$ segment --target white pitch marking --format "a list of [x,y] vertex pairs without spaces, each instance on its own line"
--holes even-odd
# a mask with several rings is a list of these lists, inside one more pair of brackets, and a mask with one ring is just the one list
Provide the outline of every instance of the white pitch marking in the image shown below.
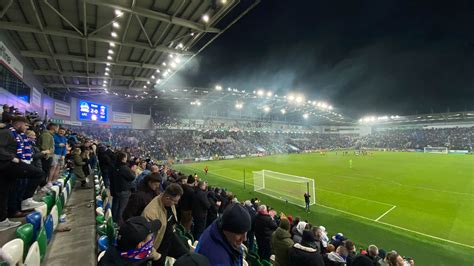
[[388,210],[377,218],[376,217],[375,221],[378,221],[387,214],[398,206],[394,205],[393,206],[393,207]]

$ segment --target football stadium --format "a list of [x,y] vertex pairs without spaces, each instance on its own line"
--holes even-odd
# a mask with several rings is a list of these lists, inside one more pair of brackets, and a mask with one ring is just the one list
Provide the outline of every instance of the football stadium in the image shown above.
[[338,266],[474,265],[474,41],[469,33],[474,22],[470,0],[444,4],[436,1],[377,1],[183,0],[1,0],[0,5],[0,98],[2,120],[0,124],[0,265],[128,265],[297,266],[301,265]]

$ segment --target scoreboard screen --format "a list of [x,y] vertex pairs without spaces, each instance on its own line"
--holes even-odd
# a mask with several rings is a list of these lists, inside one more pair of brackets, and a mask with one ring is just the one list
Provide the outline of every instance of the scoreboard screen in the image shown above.
[[106,122],[107,120],[107,106],[90,102],[81,100],[79,102],[79,119],[82,120],[92,121],[99,122]]

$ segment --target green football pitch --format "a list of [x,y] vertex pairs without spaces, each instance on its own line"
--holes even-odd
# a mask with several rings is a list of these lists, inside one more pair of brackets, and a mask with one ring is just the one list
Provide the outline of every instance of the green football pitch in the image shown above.
[[[414,257],[417,265],[474,265],[474,156],[468,155],[380,152],[365,156],[347,155],[332,152],[325,155],[315,154],[297,154],[204,162],[173,166],[187,174],[196,173],[202,178],[209,181],[211,186],[222,186],[235,193],[240,201],[256,197],[275,209],[294,216],[299,216],[315,225],[324,225],[330,234],[342,232],[354,241],[361,249],[372,243],[388,251],[395,250],[403,255]],[[253,191],[253,182],[252,171],[259,171],[263,169],[315,179],[316,189],[316,204],[311,206],[311,213],[305,213],[303,208],[289,204],[277,199],[280,195],[269,196]],[[209,168],[209,172],[206,176],[203,171],[206,164]],[[352,159],[352,169],[348,166]]]

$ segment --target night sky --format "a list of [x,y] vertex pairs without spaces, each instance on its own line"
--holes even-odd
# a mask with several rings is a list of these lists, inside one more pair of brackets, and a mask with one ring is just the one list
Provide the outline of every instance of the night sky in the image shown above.
[[170,84],[211,87],[217,84],[244,89],[266,88],[283,95],[291,91],[304,93],[308,100],[326,100],[344,113],[356,118],[366,114],[409,114],[454,111],[474,110],[474,1],[407,1],[397,0],[351,1],[347,0],[315,1],[263,0],[261,4],[221,36],[174,77]]

